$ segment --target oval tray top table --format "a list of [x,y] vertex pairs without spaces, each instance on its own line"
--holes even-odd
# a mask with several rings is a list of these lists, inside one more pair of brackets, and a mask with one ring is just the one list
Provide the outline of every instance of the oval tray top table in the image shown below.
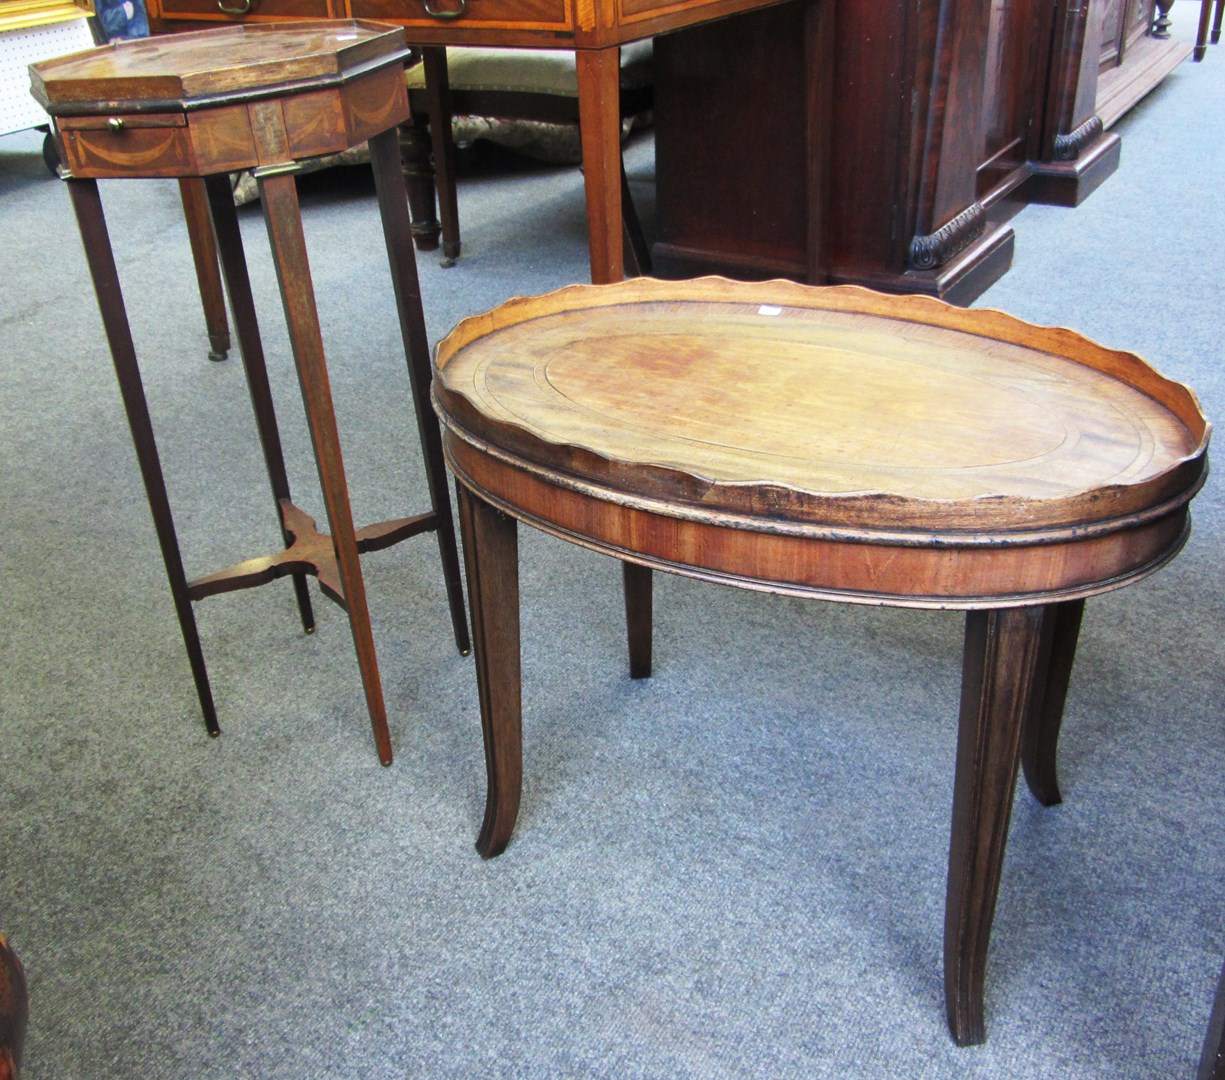
[[539,298],[518,299],[462,323],[435,348],[434,394],[447,458],[459,485],[488,777],[487,805],[477,848],[487,857],[503,850],[515,825],[522,775],[516,519],[624,561],[631,675],[650,674],[650,568],[777,593],[862,603],[964,609],[967,615],[945,925],[945,981],[949,1028],[963,1045],[985,1039],[982,981],[1018,766],[1043,804],[1058,802],[1054,752],[1085,597],[1136,581],[1173,558],[1188,536],[1190,501],[1205,478],[1209,426],[1189,389],[1162,377],[1134,355],[1103,348],[1068,330],[1035,327],[996,311],[959,309],[925,297],[890,297],[854,287],[813,288],[785,282],[739,283],[709,278],[684,283],[636,279],[617,285],[571,287]]
[[[403,29],[353,20],[324,20],[283,25],[246,25],[112,44],[31,66],[32,92],[50,113],[164,562],[206,728],[214,736],[221,732],[191,604],[212,595],[292,576],[303,628],[310,633],[316,624],[304,576],[315,575],[323,592],[347,612],[379,760],[391,764],[392,747],[359,556],[426,532],[436,533],[457,649],[469,651],[460,569],[437,422],[430,409],[428,348],[396,129],[410,115],[402,70],[408,53]],[[284,548],[189,581],[185,573],[97,183],[98,178],[177,177],[186,196],[199,186],[198,209],[217,244]],[[368,142],[430,500],[427,512],[357,528],[353,520],[296,187],[301,161]],[[292,501],[228,173],[249,168],[257,181],[328,520],[327,534]]]

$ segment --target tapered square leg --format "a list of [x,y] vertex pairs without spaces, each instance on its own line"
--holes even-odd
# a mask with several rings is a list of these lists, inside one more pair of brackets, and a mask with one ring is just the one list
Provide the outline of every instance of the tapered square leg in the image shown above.
[[338,569],[379,759],[385,766],[392,762],[392,750],[345,474],[302,227],[294,174],[284,170],[255,170],[310,432]]
[[216,247],[203,183],[200,178],[192,177],[179,179],[180,192],[210,346],[208,358],[217,362],[224,360],[230,347],[230,335],[222,283],[218,270],[218,252]]
[[650,677],[652,670],[653,636],[653,579],[651,570],[637,564],[623,562],[623,588],[626,617],[630,678],[641,679]]
[[220,732],[186,577],[130,329],[96,180],[71,178],[67,180],[119,385],[180,627],[207,730],[214,737]]
[[438,418],[430,405],[431,365],[418,274],[411,241],[411,225],[407,210],[405,182],[399,164],[396,131],[388,130],[368,141],[408,370],[411,391],[432,509],[436,519],[436,531],[456,646],[463,656],[472,649],[464,609],[462,580]]
[[[235,330],[277,515],[277,520],[286,548],[292,541],[280,507],[292,499],[265,361],[247,266],[229,180],[226,175],[214,175],[204,181],[211,221],[225,287],[234,316]],[[305,573],[291,575],[303,630],[311,634],[316,626]]]

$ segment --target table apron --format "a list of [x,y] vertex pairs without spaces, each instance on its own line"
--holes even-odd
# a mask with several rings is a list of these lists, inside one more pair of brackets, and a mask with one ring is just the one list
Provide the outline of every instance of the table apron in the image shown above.
[[1017,534],[999,534],[998,545],[978,536],[961,546],[953,536],[937,544],[901,543],[894,534],[878,541],[805,536],[760,529],[711,514],[709,521],[694,515],[690,506],[683,518],[643,508],[607,489],[602,496],[586,485],[581,491],[479,448],[444,426],[445,457],[460,483],[482,499],[515,518],[560,538],[620,559],[685,576],[762,591],[864,604],[947,609],[987,609],[1051,603],[1083,598],[1119,588],[1159,569],[1179,552],[1190,532],[1188,502],[1177,502],[1168,514],[1122,525],[1119,531],[1018,543]]
[[[56,116],[55,123],[62,158],[69,172],[78,178],[171,177],[197,177],[244,170],[268,163],[252,103],[240,103],[168,113],[123,113]],[[290,138],[285,150],[289,162],[341,152],[409,119],[410,110],[401,66],[389,66],[336,86],[283,96],[278,101]]]

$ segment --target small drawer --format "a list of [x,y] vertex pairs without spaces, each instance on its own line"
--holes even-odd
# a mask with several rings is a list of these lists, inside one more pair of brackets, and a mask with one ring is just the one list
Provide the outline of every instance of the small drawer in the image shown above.
[[455,30],[505,28],[520,30],[546,30],[552,32],[571,32],[574,28],[571,3],[567,0],[349,0],[353,17],[387,21],[408,27],[450,27]]
[[328,0],[161,0],[160,7],[163,17],[173,19],[232,19],[239,21],[248,18],[260,20],[267,19],[321,19],[331,17],[332,13]]
[[57,124],[68,170],[74,175],[82,177],[167,176],[182,175],[188,171],[193,157],[185,116],[181,114],[150,114],[60,117]]

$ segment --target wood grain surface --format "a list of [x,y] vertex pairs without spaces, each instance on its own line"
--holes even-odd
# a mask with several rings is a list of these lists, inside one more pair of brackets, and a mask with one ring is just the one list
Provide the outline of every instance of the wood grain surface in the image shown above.
[[463,426],[544,466],[556,466],[610,485],[731,510],[760,510],[766,488],[781,515],[813,520],[881,522],[882,499],[893,522],[970,527],[1086,523],[1153,506],[1195,484],[1209,432],[1189,390],[1160,376],[1135,356],[1103,348],[1069,331],[1033,327],[997,312],[960,310],[926,298],[885,296],[854,288],[806,289],[782,282],[748,285],[706,279],[691,283],[629,282],[618,286],[581,287],[513,304],[463,324],[438,347],[436,394]]
[[350,20],[321,20],[278,25],[235,25],[217,29],[115,43],[31,66],[32,93],[53,115],[74,110],[72,106],[93,105],[113,110],[150,101],[189,101],[221,97],[257,89],[266,93],[278,93],[288,84],[301,81],[328,83],[406,54],[403,29],[375,23]]

